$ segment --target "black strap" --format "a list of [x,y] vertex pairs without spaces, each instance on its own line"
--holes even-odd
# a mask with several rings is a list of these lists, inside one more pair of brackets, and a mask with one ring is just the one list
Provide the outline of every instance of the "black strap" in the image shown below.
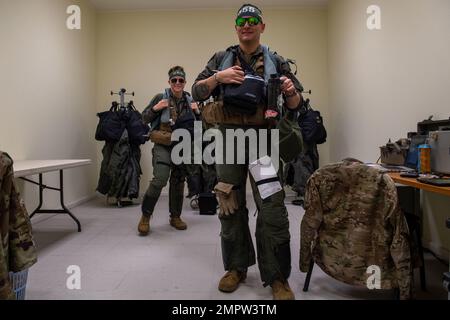
[[134,106],[134,102],[132,101],[130,101],[127,106],[127,107],[133,111],[137,111],[136,107]]
[[110,110],[111,111],[115,112],[118,111],[118,103],[115,101],[113,102],[112,103]]
[[278,177],[274,177],[272,178],[264,179],[257,182],[256,181],[256,186],[258,186],[269,183],[274,182],[279,182],[279,178]]
[[[190,112],[193,116],[195,120],[195,114],[191,107],[191,105],[189,103],[188,94],[187,92],[183,92],[183,98],[185,103],[184,104],[184,108],[186,108],[188,112]],[[183,107],[182,107],[180,112],[180,116],[183,110]],[[193,99],[192,102],[195,102]]]
[[309,98],[305,100],[304,100],[303,104],[299,111],[300,118],[302,118],[306,115],[308,111],[312,110],[312,108],[310,104],[310,100]]
[[289,64],[291,64],[295,65],[295,69],[296,67],[294,74],[295,75],[297,75],[298,68],[295,60],[289,59],[288,59],[285,61]]

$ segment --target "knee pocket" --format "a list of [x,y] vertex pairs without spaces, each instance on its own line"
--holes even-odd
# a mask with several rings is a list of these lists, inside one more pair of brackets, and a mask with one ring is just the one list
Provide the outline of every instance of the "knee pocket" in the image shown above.
[[221,232],[221,236],[224,241],[228,241],[233,242],[236,238],[236,230],[232,229],[228,230],[225,231],[223,229]]
[[222,225],[220,234],[223,240],[228,241],[234,241],[237,237],[237,232],[239,232],[239,224],[235,215],[238,213],[234,213],[236,214],[220,217],[221,223]]
[[265,229],[269,229],[275,231],[279,231],[288,230],[289,226],[289,221],[286,212],[282,212],[277,210],[272,210],[271,212],[261,217]]
[[167,182],[163,182],[159,180],[153,180],[152,183],[156,188],[160,189],[164,188],[167,184]]
[[155,176],[152,181],[152,183],[155,187],[163,189],[161,188],[164,188],[166,186],[169,179],[169,174],[165,174],[159,173],[158,176]]
[[[289,228],[289,221],[287,211],[284,206],[278,207],[273,207],[269,206],[260,211],[258,219],[260,220],[258,224],[263,227],[261,228],[257,228],[256,232],[258,236],[268,236],[273,237],[277,243],[281,243],[287,241],[289,241],[290,237]],[[262,229],[264,230],[264,235],[262,233]]]

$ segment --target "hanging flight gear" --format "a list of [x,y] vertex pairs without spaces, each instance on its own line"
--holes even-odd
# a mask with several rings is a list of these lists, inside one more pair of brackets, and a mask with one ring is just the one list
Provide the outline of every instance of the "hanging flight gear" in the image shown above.
[[99,118],[99,122],[96,129],[95,139],[99,141],[116,142],[120,140],[125,129],[127,129],[129,139],[131,144],[137,144],[135,145],[145,144],[148,139],[149,128],[142,120],[142,114],[135,108],[133,101],[129,101],[125,106],[125,95],[134,95],[134,92],[127,94],[126,89],[122,89],[117,93],[111,91],[111,95],[118,94],[120,97],[120,104],[114,101],[109,111],[102,112],[97,114]]
[[129,135],[130,143],[135,144],[145,144],[148,140],[148,135],[150,128],[143,122],[141,113],[137,110],[135,106],[133,101],[130,101],[127,106],[125,114],[125,117],[128,118],[126,127]]

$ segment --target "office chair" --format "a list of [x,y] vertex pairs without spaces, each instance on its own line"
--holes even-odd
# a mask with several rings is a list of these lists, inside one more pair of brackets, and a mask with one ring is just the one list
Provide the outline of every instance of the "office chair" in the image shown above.
[[307,272],[303,291],[308,291],[314,265],[315,263],[326,273],[337,280],[352,285],[367,286],[368,274],[368,267],[374,265],[379,266],[381,271],[381,289],[393,289],[397,298],[409,299],[411,294],[412,275],[410,257],[409,234],[406,220],[399,207],[395,185],[391,178],[376,169],[352,160],[326,166],[315,172],[308,182],[305,200],[305,214],[301,223],[300,268],[302,272]]

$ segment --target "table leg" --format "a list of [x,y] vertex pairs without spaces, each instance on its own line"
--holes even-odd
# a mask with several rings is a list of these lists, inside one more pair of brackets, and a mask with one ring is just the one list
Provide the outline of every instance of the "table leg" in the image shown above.
[[416,231],[418,232],[418,246],[419,254],[421,261],[422,265],[420,268],[420,278],[421,290],[424,291],[426,290],[426,284],[425,263],[423,249],[422,245],[423,223],[423,216],[421,212],[420,197],[421,194],[420,189],[415,188],[414,191],[414,196],[415,204],[414,206],[415,214],[419,220],[420,224]]
[[39,185],[38,183],[39,189],[39,203],[36,209],[31,213],[30,218],[31,218],[41,209],[43,202],[43,191],[45,187],[44,185],[43,187],[43,181],[42,174],[39,174]]
[[78,232],[81,232],[81,225],[79,221],[70,211],[65,205],[64,203],[63,184],[63,170],[60,170],[60,202],[61,206],[65,211],[76,223],[78,227]]
[[[34,181],[24,178],[20,178],[26,181],[35,184],[39,186],[39,202],[38,207],[34,210],[30,216],[31,219],[35,214],[40,213],[45,213],[56,214],[65,213],[69,215],[76,223],[78,228],[78,232],[81,232],[81,225],[79,221],[70,211],[66,206],[64,202],[64,188],[63,169],[59,170],[60,174],[60,184],[59,188],[47,186],[43,184],[43,179],[42,174],[39,174],[39,184]],[[41,209],[43,202],[43,193],[44,189],[49,189],[61,192],[60,193],[60,202],[62,209]]]

